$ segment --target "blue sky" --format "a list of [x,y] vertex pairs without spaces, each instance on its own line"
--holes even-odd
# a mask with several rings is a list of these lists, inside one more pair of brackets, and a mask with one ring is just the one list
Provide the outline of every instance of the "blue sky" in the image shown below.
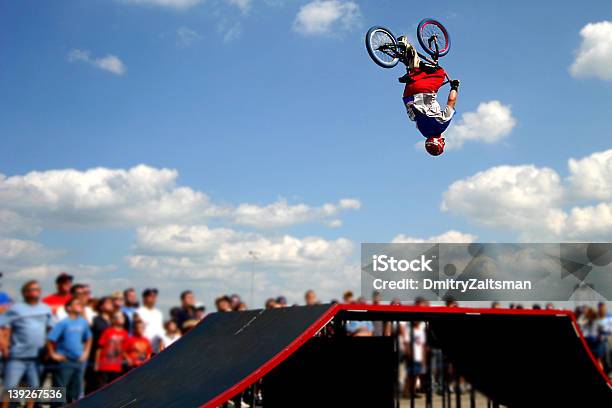
[[[97,294],[128,284],[168,288],[161,301],[171,305],[181,287],[192,286],[207,305],[221,292],[246,291],[251,266],[245,260],[209,262],[225,250],[248,252],[249,245],[262,253],[255,265],[260,280],[255,302],[283,291],[295,302],[308,286],[319,290],[322,297],[339,296],[341,288],[358,288],[359,242],[387,242],[402,234],[404,239],[426,239],[457,230],[460,238],[487,241],[544,240],[609,240],[612,162],[608,122],[612,84],[612,3],[600,0],[578,8],[569,2],[425,2],[419,4],[393,1],[93,0],[3,2],[0,15],[0,171],[0,243],[0,270],[5,270],[5,289],[14,291],[28,277],[40,278],[50,290],[53,274],[64,268],[93,283]],[[452,50],[442,63],[450,74],[462,80],[454,130],[449,131],[448,140],[466,138],[464,145],[433,159],[414,146],[422,140],[401,105],[400,68],[384,71],[369,59],[362,41],[368,26],[382,25],[413,38],[417,22],[427,15],[441,19],[452,33]],[[96,182],[98,175],[85,172],[102,167],[131,187],[117,192],[113,180],[105,184],[114,204],[107,208],[92,198],[83,211],[83,196],[70,191],[73,186]],[[205,196],[212,207],[191,197],[189,203],[170,200],[168,216],[156,216],[155,209],[142,210],[148,199],[171,193],[178,187]],[[160,240],[172,225],[184,228],[168,235],[170,241],[193,241],[196,248],[178,248]],[[151,182],[163,192],[133,197],[135,186]],[[131,178],[128,171],[141,163],[152,169],[150,175]],[[175,170],[169,181],[157,183],[162,168]],[[67,168],[76,170],[70,182],[60,182]],[[258,223],[239,218],[257,213]],[[570,158],[579,160],[573,170],[567,165]],[[202,232],[215,229],[214,239]],[[296,242],[281,245],[285,236]]]

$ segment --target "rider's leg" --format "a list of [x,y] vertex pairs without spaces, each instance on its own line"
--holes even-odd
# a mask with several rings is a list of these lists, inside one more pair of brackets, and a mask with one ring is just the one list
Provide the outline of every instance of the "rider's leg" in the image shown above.
[[398,42],[404,45],[405,51],[405,61],[404,61],[407,65],[408,71],[420,66],[420,57],[419,57],[416,49],[413,45],[409,43],[406,36],[401,36],[398,38]]

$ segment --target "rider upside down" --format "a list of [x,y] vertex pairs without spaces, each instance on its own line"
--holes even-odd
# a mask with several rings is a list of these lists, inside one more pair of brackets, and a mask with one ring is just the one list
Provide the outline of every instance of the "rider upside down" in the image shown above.
[[437,156],[443,153],[445,145],[445,140],[442,134],[448,127],[455,113],[455,108],[460,81],[456,79],[450,81],[451,88],[445,109],[442,110],[437,100],[437,92],[444,83],[446,78],[446,72],[442,67],[425,63],[420,58],[415,48],[407,40],[403,35],[397,41],[405,46],[407,62],[407,73],[398,80],[405,84],[403,99],[410,120],[414,121],[418,130],[426,137],[425,148],[430,155]]

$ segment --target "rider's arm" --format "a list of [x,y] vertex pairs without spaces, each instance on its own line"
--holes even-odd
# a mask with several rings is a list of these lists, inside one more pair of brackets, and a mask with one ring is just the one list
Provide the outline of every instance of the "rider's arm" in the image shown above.
[[447,102],[447,106],[448,106],[454,109],[455,107],[458,94],[457,90],[451,90],[449,94]]
[[450,81],[451,86],[451,90],[448,97],[447,106],[451,107],[453,110],[455,106],[458,94],[458,90],[460,82],[460,81],[456,79]]

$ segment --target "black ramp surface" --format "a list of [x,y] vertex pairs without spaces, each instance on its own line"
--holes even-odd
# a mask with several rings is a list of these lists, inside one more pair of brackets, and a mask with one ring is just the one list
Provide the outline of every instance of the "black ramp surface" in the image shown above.
[[430,320],[432,331],[438,343],[445,351],[459,373],[478,389],[501,404],[511,407],[612,407],[612,391],[601,373],[597,369],[573,328],[570,317],[547,316],[479,315],[444,315]]
[[78,407],[123,408],[145,407],[149,408],[198,407],[235,385],[287,347],[328,311],[330,305],[239,312],[215,313],[207,316],[203,321],[177,342],[143,366],[134,370],[114,383],[83,399],[72,406]]

